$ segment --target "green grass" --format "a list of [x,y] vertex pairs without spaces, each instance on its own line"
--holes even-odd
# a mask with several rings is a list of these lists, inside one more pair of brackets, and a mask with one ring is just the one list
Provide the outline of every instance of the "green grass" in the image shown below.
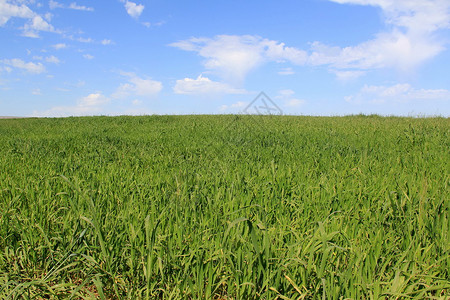
[[13,299],[69,298],[130,299],[392,299],[448,299],[450,292],[450,239],[449,202],[450,122],[449,118],[405,118],[369,116],[332,117],[250,116],[149,116],[145,117],[101,117],[50,119],[0,120],[0,298]]

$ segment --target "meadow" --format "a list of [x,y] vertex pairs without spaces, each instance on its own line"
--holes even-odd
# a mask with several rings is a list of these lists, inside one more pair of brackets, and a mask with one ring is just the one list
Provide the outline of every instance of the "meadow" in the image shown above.
[[0,120],[0,299],[11,299],[363,299],[449,299],[450,291],[450,175],[450,118],[411,118],[368,116],[330,117],[282,116],[192,116],[94,117]]

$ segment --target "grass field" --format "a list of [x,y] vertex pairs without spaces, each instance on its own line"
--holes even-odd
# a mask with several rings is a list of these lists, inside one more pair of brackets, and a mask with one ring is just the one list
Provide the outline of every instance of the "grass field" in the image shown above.
[[0,120],[0,299],[70,298],[129,299],[379,299],[411,298],[449,299],[450,291],[450,175],[450,120],[446,118],[406,118],[367,116],[332,117],[254,116],[228,116],[87,117],[83,118]]

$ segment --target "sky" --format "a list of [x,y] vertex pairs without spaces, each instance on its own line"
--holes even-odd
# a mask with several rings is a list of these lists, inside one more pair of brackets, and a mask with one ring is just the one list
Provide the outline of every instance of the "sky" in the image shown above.
[[415,116],[450,116],[450,0],[243,0],[189,1],[157,0],[49,0],[0,0],[0,116],[22,116],[47,117],[103,115],[202,114],[231,114],[245,112],[260,92],[264,92],[284,115],[330,115],[369,114]]

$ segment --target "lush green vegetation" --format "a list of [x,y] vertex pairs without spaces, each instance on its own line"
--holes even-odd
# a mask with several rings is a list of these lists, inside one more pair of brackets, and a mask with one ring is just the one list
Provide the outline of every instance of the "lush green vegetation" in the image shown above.
[[49,119],[0,120],[0,298],[73,298],[242,299],[357,299],[416,298],[447,299],[450,293],[450,239],[449,202],[450,120],[445,118],[385,118],[374,116],[331,117],[251,116],[149,116],[145,117],[104,117]]

